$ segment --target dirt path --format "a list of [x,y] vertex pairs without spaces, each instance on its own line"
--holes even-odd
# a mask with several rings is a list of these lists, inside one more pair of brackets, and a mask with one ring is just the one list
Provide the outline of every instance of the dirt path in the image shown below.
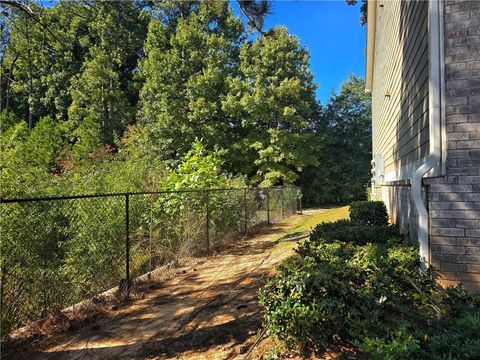
[[16,351],[13,358],[44,359],[165,359],[169,358],[190,359],[228,359],[241,357],[255,341],[261,325],[261,317],[257,294],[265,276],[271,273],[275,265],[292,255],[295,242],[276,242],[289,230],[304,223],[323,210],[310,210],[301,215],[296,215],[257,236],[241,241],[236,245],[209,259],[186,268],[160,289],[149,292],[143,299],[135,301],[130,305],[119,309],[87,326],[59,335],[46,337],[23,351]]

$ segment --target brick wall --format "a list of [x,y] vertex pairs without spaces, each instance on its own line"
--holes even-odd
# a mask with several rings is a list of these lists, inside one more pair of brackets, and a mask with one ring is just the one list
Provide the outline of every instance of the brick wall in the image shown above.
[[444,5],[445,49],[445,104],[447,151],[446,177],[426,180],[429,188],[430,240],[432,265],[439,269],[439,280],[446,285],[462,281],[466,287],[474,291],[480,291],[480,1],[458,1],[445,0]]

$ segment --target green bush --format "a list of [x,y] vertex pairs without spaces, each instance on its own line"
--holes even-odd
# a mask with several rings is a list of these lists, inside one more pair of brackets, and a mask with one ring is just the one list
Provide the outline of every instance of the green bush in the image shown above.
[[381,201],[358,201],[352,203],[350,207],[350,219],[355,222],[361,223],[367,225],[389,225],[388,214],[385,204]]
[[420,272],[418,247],[403,242],[395,227],[386,225],[381,209],[384,204],[376,203],[376,216],[369,216],[362,205],[354,206],[354,220],[345,220],[318,225],[312,233],[310,238],[301,244],[296,251],[300,255],[281,265],[276,276],[270,280],[260,292],[260,302],[264,308],[264,323],[269,333],[283,341],[291,348],[322,351],[338,344],[349,344],[369,359],[477,359],[480,352],[480,297],[474,297],[465,292],[461,286],[447,289],[438,289],[432,271]]
[[[408,299],[414,288],[408,283],[396,283],[396,272],[400,273],[411,267],[411,262],[417,263],[416,248],[399,244],[390,248],[384,245],[372,244],[364,246],[357,246],[336,242],[329,243],[307,242],[299,251],[303,256],[282,266],[275,279],[267,283],[260,295],[260,301],[265,308],[265,323],[270,333],[275,335],[291,346],[310,347],[317,350],[327,348],[336,338],[351,339],[360,336],[381,334],[385,326],[379,327],[377,322],[385,316],[385,304],[380,300],[385,297],[390,301],[396,298]],[[396,260],[392,255],[398,246],[406,256]]]
[[332,223],[324,223],[317,225],[310,235],[311,240],[315,241],[320,240],[326,242],[337,240],[345,242],[352,242],[359,245],[369,243],[384,243],[389,239],[398,235],[398,228],[395,226],[381,225],[369,226],[349,220],[340,220]]

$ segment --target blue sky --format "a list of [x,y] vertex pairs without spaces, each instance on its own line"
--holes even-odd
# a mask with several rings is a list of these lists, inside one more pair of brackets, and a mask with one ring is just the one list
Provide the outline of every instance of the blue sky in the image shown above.
[[[347,6],[343,0],[329,1],[283,1],[273,1],[273,13],[267,17],[265,27],[267,29],[275,25],[285,25],[291,33],[299,37],[302,45],[308,49],[311,56],[311,69],[315,77],[315,81],[318,86],[317,97],[324,105],[332,90],[338,90],[339,86],[351,73],[364,77],[365,69],[366,26],[360,25],[360,10],[359,5],[353,6]],[[236,4],[232,5],[237,13]]]

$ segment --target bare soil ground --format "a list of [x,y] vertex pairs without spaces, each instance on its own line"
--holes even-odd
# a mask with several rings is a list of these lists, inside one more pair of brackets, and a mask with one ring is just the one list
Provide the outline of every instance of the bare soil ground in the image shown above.
[[[148,292],[142,298],[120,306],[88,322],[72,327],[61,334],[53,334],[12,347],[1,358],[24,359],[225,359],[242,358],[255,342],[261,331],[261,313],[257,298],[258,290],[266,276],[273,274],[275,266],[293,254],[294,242],[276,241],[295,228],[300,227],[324,210],[308,210],[302,215],[295,215],[254,237],[239,241],[233,246],[212,257],[183,268],[159,289]],[[256,350],[253,357],[261,357]]]

